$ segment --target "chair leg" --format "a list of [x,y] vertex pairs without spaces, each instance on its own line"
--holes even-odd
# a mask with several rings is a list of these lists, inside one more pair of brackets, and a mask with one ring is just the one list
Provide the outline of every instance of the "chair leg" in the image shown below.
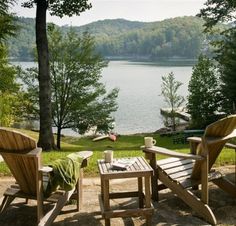
[[76,199],[75,197],[77,206],[77,211],[80,211],[81,207],[81,204],[80,195],[81,197],[80,192],[80,187],[81,187],[80,183],[80,179],[78,179],[78,181],[76,185],[76,195],[75,193],[76,197],[75,195]]
[[214,225],[216,224],[216,219],[212,211],[208,205],[204,203],[197,197],[191,192],[189,190],[185,189],[179,184],[178,184],[170,179],[169,178],[165,173],[160,170],[159,171],[159,178],[167,187],[171,189],[173,193],[178,194],[176,195],[180,198],[188,205],[193,209],[208,222]]
[[230,181],[226,178],[222,177],[224,178],[215,179],[217,180],[212,180],[212,182],[218,186],[220,188],[229,194],[233,197],[236,198],[236,185]]
[[80,172],[80,174],[77,185],[77,211],[80,211],[82,207],[83,199],[83,170],[81,167]]
[[14,196],[5,195],[1,205],[0,208],[0,213],[1,213],[6,210],[15,198]]
[[70,198],[74,191],[74,188],[73,190],[66,192],[60,197],[58,201],[50,211],[45,214],[38,224],[38,226],[50,226],[54,220],[58,215],[66,203]]
[[75,187],[75,191],[71,197],[72,200],[76,200],[77,204],[76,202],[76,210],[79,211],[81,210],[83,201],[83,170],[81,167],[80,171],[80,175],[78,179],[77,183]]

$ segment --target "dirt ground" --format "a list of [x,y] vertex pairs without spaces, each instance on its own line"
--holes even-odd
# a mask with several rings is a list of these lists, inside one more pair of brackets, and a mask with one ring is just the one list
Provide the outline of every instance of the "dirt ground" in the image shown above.
[[[100,193],[100,182],[99,178],[85,178],[84,183],[84,196],[83,205],[80,212],[71,211],[76,207],[70,204],[64,207],[62,212],[56,219],[52,226],[101,226],[105,225],[104,219],[102,219],[98,197]],[[171,193],[167,188],[165,191],[160,192],[160,199],[159,203],[153,202],[154,210],[154,214],[152,220],[152,225],[163,226],[174,225],[178,226],[203,225],[209,225],[204,221],[197,217],[195,213],[181,200]],[[220,225],[236,225],[236,199],[233,199],[211,183],[210,188],[210,202],[209,204],[215,214],[219,226]],[[36,211],[35,202],[31,201],[26,205],[22,204],[22,200],[16,200],[15,204],[8,208],[8,209],[4,214],[0,214],[0,226],[32,226],[36,225]],[[135,218],[116,218],[111,220],[111,225],[118,226],[138,226],[145,225],[145,219],[139,217]],[[123,179],[121,180],[112,181],[111,188],[114,191],[120,191],[135,188],[137,180]],[[114,207],[136,206],[136,200],[133,198],[118,201],[113,199],[111,203]],[[13,183],[13,178],[3,177],[0,180],[0,201],[2,200],[2,196],[5,189],[9,184]],[[225,174],[233,180],[235,181],[234,166],[229,166],[222,168]]]

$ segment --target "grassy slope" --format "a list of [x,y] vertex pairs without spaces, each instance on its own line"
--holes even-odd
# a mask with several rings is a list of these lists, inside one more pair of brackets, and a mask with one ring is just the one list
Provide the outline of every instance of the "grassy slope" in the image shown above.
[[[119,136],[116,142],[113,142],[107,139],[95,142],[93,142],[91,138],[87,137],[80,138],[68,137],[62,137],[62,149],[58,151],[43,152],[43,161],[44,165],[50,164],[53,160],[58,158],[63,157],[72,152],[80,151],[85,150],[89,150],[93,151],[93,155],[89,162],[89,166],[85,170],[85,176],[97,176],[97,159],[103,158],[103,151],[109,149],[114,150],[114,158],[122,157],[139,156],[143,155],[142,151],[140,150],[140,146],[143,145],[143,137],[147,135],[152,136],[157,140],[157,145],[181,152],[188,153],[189,151],[187,144],[172,144],[172,137],[159,137],[159,135],[153,134],[142,134],[138,135],[125,135]],[[235,158],[234,151],[230,151],[227,149],[225,149],[220,156],[217,163],[222,164],[233,163]],[[4,163],[0,163],[0,175],[11,175],[8,169]],[[36,139],[37,139],[38,135],[37,133],[30,131],[24,131],[21,132],[26,133]]]

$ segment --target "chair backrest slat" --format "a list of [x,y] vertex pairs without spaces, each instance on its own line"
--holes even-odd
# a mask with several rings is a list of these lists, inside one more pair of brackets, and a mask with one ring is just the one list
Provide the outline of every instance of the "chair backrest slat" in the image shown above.
[[[231,115],[229,116],[211,124],[206,128],[202,141],[203,142],[205,143],[207,150],[204,149],[204,145],[200,145],[200,147],[198,150],[198,154],[203,155],[204,155],[205,151],[209,152],[207,153],[209,157],[209,170],[211,169],[217,158],[228,140],[234,137],[236,137],[236,115]],[[194,166],[192,174],[192,178],[197,179],[199,179],[201,174],[200,170],[201,168],[201,161],[197,161]],[[212,140],[208,138],[216,138],[215,142],[211,142],[207,140]]]
[[0,128],[0,152],[2,156],[16,180],[20,187],[22,191],[28,194],[35,195],[36,193],[36,181],[38,168],[41,161],[40,157],[41,149],[37,149],[36,141],[30,137],[23,134],[19,132],[9,130],[4,128]]
[[232,133],[233,133],[236,128],[236,115],[231,115],[227,117],[217,121],[213,123],[208,126],[207,127],[204,134],[205,137],[225,137]]
[[9,130],[4,128],[0,128],[0,150],[11,151],[11,152],[20,153],[24,153],[37,147],[36,142],[36,141],[30,137],[23,134],[19,132]]

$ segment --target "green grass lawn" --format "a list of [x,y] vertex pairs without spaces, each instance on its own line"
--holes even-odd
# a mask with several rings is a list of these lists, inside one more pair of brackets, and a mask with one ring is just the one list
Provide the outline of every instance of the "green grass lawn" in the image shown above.
[[[152,136],[156,139],[157,143],[156,145],[160,146],[180,152],[189,153],[188,144],[173,144],[172,137],[161,137],[156,134],[141,134],[139,135],[122,135],[118,137],[117,141],[113,142],[108,139],[101,140],[96,142],[92,142],[92,138],[88,137],[77,138],[73,137],[62,137],[61,150],[55,151],[43,152],[43,164],[45,165],[49,164],[54,160],[67,155],[72,152],[75,152],[85,150],[89,150],[93,151],[93,155],[90,159],[88,167],[85,168],[85,176],[89,177],[98,176],[97,160],[103,158],[103,150],[114,150],[114,158],[124,157],[139,156],[144,155],[142,151],[140,150],[140,146],[143,145],[143,140],[144,136]],[[232,150],[224,149],[218,159],[217,163],[218,165],[227,164],[234,164],[235,158],[235,152]],[[10,175],[10,172],[3,161],[0,165],[0,175]],[[36,132],[28,131],[23,131],[21,132],[26,133],[36,139],[37,139],[38,135]]]

